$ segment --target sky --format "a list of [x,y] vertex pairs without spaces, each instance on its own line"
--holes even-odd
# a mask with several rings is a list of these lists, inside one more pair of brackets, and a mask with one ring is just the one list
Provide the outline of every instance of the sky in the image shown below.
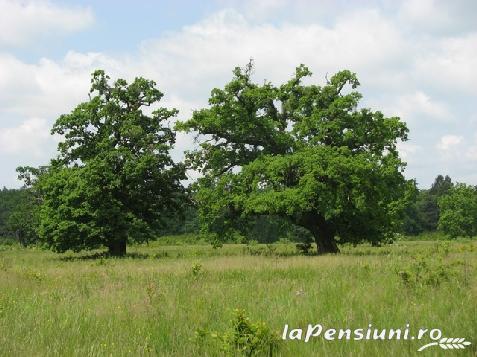
[[[324,84],[326,77],[344,68],[356,72],[361,84],[359,91],[364,94],[362,106],[381,111],[388,116],[400,116],[410,129],[409,140],[399,145],[401,156],[407,162],[406,177],[415,178],[421,188],[429,187],[438,174],[449,175],[455,182],[477,183],[477,0],[418,0],[340,1],[282,0],[128,1],[124,0],[80,1],[30,1],[0,0],[0,187],[18,187],[22,184],[16,179],[15,167],[46,165],[55,154],[58,138],[50,135],[50,129],[57,118],[87,99],[91,71],[102,68],[113,78],[132,79],[139,76],[155,80],[164,95],[162,106],[179,108],[179,120],[188,119],[193,111],[206,106],[211,88],[221,87],[231,79],[233,67],[243,66],[253,57],[255,65],[254,77],[258,83],[268,79],[277,85],[291,77],[296,66],[303,63],[311,69],[313,83]],[[173,158],[181,161],[183,151],[193,148],[193,137],[179,133]]]

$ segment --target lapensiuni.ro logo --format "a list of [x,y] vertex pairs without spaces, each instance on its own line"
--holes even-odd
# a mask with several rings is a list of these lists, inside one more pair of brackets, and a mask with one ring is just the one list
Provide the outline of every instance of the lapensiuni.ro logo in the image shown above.
[[320,336],[327,341],[340,340],[353,340],[357,341],[362,340],[418,340],[424,343],[418,350],[419,352],[431,347],[438,347],[445,350],[464,349],[469,346],[471,342],[462,337],[443,337],[442,330],[435,328],[431,329],[425,328],[419,328],[415,334],[411,333],[410,325],[406,324],[405,328],[398,328],[380,329],[373,327],[371,323],[365,328],[358,328],[354,329],[348,328],[329,328],[325,329],[322,324],[310,324],[305,328],[291,328],[287,323],[284,327],[282,335],[282,340],[296,340],[308,342],[313,338],[319,338]]

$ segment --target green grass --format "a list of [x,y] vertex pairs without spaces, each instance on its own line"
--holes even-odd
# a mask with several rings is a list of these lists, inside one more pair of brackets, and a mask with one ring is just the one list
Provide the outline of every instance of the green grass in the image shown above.
[[166,245],[159,243],[130,247],[128,257],[121,259],[100,258],[89,253],[60,255],[37,249],[24,249],[14,245],[0,246],[0,356],[126,356],[147,355],[170,356],[221,356],[220,343],[212,338],[197,339],[194,332],[204,330],[221,332],[229,330],[234,308],[244,309],[252,321],[262,321],[280,336],[285,323],[296,328],[318,323],[330,328],[364,328],[370,323],[379,328],[403,328],[408,322],[413,330],[423,327],[442,329],[444,337],[465,337],[473,343],[464,351],[445,351],[435,346],[417,354],[417,348],[430,341],[328,341],[318,338],[306,343],[299,341],[283,341],[278,350],[279,356],[340,356],[475,355],[477,340],[477,241],[461,240],[450,242],[403,241],[388,246],[374,247],[365,245],[342,247],[342,254],[335,256],[297,256],[293,244],[257,245],[226,245],[216,250],[207,245]]

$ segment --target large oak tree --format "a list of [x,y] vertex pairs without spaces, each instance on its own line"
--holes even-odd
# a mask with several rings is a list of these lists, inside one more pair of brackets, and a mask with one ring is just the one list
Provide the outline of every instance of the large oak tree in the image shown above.
[[346,70],[333,75],[324,86],[302,83],[311,73],[303,64],[297,68],[294,76],[287,82],[279,86],[266,82],[259,84],[253,82],[251,76],[253,67],[251,62],[245,69],[234,69],[232,80],[222,89],[212,89],[208,107],[194,112],[189,120],[178,123],[177,129],[198,133],[199,149],[186,153],[189,167],[200,171],[203,176],[198,182],[196,199],[198,200],[202,229],[224,235],[229,229],[239,229],[240,223],[252,216],[263,215],[279,216],[307,229],[313,234],[320,253],[339,252],[337,242],[357,242],[365,240],[375,243],[392,234],[397,215],[401,210],[409,184],[402,175],[405,165],[399,158],[396,144],[407,139],[408,127],[397,117],[385,117],[381,112],[357,107],[362,95],[355,90],[359,83],[354,73]]
[[101,70],[93,73],[89,100],[78,105],[71,113],[60,116],[54,125],[51,133],[60,135],[62,140],[59,144],[59,155],[51,163],[50,167],[37,178],[34,188],[41,198],[39,234],[41,239],[56,251],[88,249],[107,246],[111,255],[125,255],[127,241],[144,241],[151,238],[171,217],[181,210],[184,190],[179,180],[185,179],[184,165],[173,163],[170,154],[176,136],[166,122],[177,114],[177,110],[163,108],[145,109],[156,106],[163,96],[153,81],[138,77],[129,85],[123,78],[110,83],[109,77]]

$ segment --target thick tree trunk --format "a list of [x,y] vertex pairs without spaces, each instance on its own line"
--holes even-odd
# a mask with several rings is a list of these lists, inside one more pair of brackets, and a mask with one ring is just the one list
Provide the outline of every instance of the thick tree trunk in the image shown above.
[[312,233],[316,243],[317,244],[318,254],[339,253],[339,249],[336,242],[335,238],[335,232],[331,224],[324,219],[321,215],[314,214],[310,214],[305,217],[302,225],[306,228]]
[[318,250],[318,254],[335,253],[339,253],[339,249],[334,238],[334,234],[333,234],[326,229],[319,229],[318,227],[316,234],[314,231],[313,233]]
[[121,239],[123,240],[119,240],[111,242],[108,246],[108,251],[109,255],[118,257],[126,255],[126,239]]

